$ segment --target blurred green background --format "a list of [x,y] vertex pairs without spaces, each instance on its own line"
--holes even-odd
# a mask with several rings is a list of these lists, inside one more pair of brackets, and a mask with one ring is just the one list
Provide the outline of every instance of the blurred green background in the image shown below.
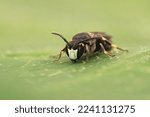
[[[150,0],[112,0],[114,1],[106,0],[30,0],[0,0],[0,99],[150,99],[150,19]],[[116,57],[110,58],[102,54],[91,57],[89,63],[80,62],[76,64],[72,64],[64,54],[60,62],[53,62],[53,56],[57,55],[64,46],[66,44],[58,37],[51,35],[51,32],[58,32],[64,35],[70,41],[72,37],[76,33],[85,31],[104,31],[113,36],[114,43],[129,50],[129,53],[124,53],[120,52]]]

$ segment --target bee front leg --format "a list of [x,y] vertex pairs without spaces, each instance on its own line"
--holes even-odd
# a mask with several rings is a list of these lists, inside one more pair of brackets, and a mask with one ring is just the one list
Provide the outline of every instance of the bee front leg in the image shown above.
[[114,48],[118,49],[119,50],[128,52],[128,50],[124,49],[121,48],[114,44],[111,44],[111,47]]
[[58,57],[55,61],[59,61],[61,57],[64,52],[64,51],[61,50],[61,51]]
[[53,60],[55,61],[59,61],[61,57],[65,50],[65,48],[61,50],[57,59]]
[[102,43],[100,43],[101,48],[104,54],[105,54],[110,57],[116,56],[106,51]]

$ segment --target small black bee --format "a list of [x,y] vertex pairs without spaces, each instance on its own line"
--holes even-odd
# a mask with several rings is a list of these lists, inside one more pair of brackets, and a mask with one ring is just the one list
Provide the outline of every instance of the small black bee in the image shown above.
[[113,57],[111,56],[115,56],[113,54],[108,51],[112,50],[114,48],[124,51],[129,51],[124,49],[123,49],[112,43],[112,37],[103,32],[83,32],[81,33],[77,33],[77,34],[73,36],[72,41],[68,42],[61,34],[56,33],[52,33],[52,34],[60,36],[66,43],[66,45],[61,51],[57,60],[59,60],[60,59],[63,52],[65,52],[71,61],[75,62],[81,58],[84,57],[88,60],[89,56],[94,53],[97,52],[102,52],[107,55]]

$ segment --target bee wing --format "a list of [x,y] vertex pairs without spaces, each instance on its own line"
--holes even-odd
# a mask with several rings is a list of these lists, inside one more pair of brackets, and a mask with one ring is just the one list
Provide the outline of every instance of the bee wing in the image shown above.
[[112,43],[112,42],[104,37],[95,37],[91,38],[85,39],[82,41],[77,42],[80,43],[87,41],[94,40],[101,39],[107,43],[111,45]]

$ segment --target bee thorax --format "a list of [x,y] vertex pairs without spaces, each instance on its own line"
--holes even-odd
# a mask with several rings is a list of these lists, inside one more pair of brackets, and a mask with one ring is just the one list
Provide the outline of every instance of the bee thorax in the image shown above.
[[77,59],[77,48],[76,50],[72,49],[68,49],[68,54],[70,59],[74,60]]

